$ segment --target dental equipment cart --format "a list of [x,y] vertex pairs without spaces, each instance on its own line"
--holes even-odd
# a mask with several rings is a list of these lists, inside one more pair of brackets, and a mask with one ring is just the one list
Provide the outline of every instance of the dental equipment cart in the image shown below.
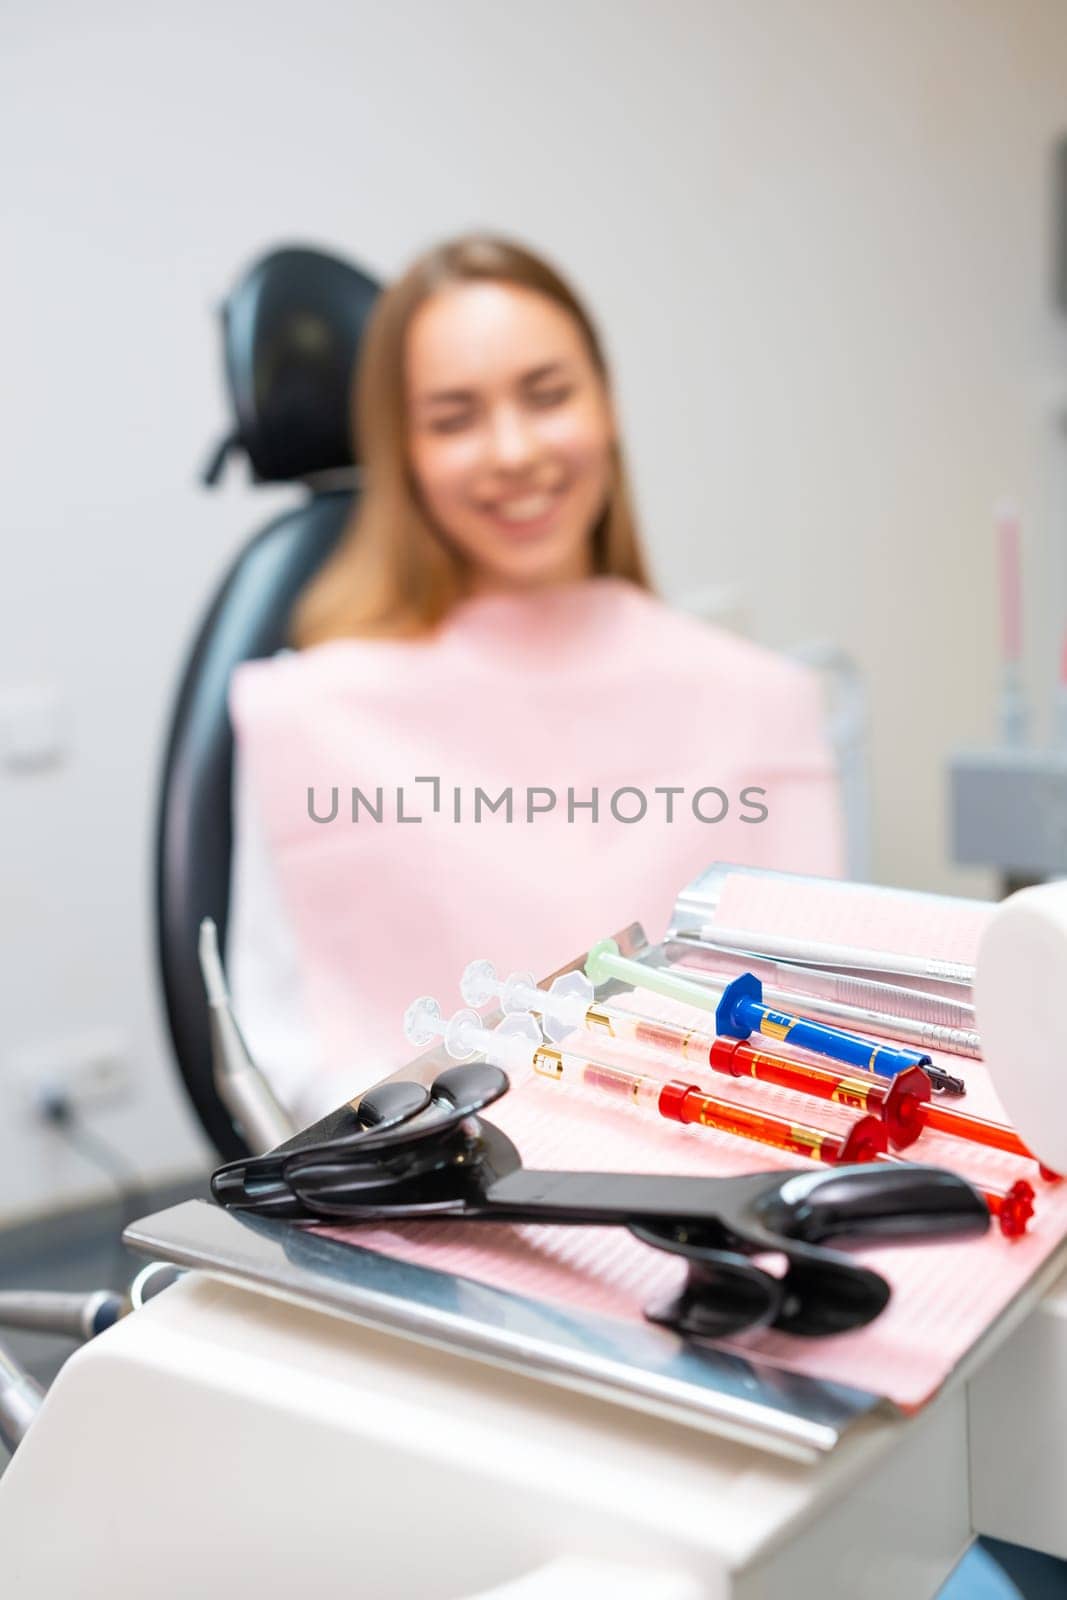
[[[758,1350],[694,1345],[669,1329],[541,1299],[283,1222],[190,1202],[135,1223],[126,1238],[143,1253],[190,1268],[188,1275],[69,1359],[0,1485],[0,1566],[6,1591],[20,1600],[276,1596],[381,1600],[629,1600],[922,1600],[933,1595],[976,1533],[1012,1540],[1067,1558],[1067,1256],[1061,1239],[923,1405],[907,1415],[884,1394],[761,1360]],[[671,932],[704,921],[715,909],[707,874],[680,895]],[[660,961],[668,942],[649,951],[636,925],[618,936],[623,951]],[[409,1070],[432,1076],[448,1059],[436,1048]]]

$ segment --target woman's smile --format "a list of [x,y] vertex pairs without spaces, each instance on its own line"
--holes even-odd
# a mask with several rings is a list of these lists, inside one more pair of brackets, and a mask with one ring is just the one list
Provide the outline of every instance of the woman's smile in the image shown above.
[[513,538],[533,538],[551,529],[561,505],[564,489],[527,491],[520,495],[504,497],[483,504],[480,508],[501,531]]

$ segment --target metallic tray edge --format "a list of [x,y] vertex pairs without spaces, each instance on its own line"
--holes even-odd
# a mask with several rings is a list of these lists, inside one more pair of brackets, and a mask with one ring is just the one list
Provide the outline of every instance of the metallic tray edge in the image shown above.
[[833,1450],[849,1427],[881,1406],[877,1396],[809,1379],[716,1350],[701,1351],[669,1332],[531,1300],[470,1279],[408,1263],[361,1247],[327,1239],[297,1226],[232,1214],[204,1201],[189,1201],[131,1224],[123,1238],[131,1248],[246,1288],[592,1395],[798,1461],[813,1462]]

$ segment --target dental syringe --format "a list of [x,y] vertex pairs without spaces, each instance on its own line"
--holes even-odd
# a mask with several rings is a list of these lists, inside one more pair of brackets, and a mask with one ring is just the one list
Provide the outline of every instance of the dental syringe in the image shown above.
[[679,1080],[666,1082],[547,1045],[530,1013],[511,1012],[496,1028],[488,1029],[474,1011],[458,1011],[446,1021],[436,1000],[427,996],[414,1001],[404,1016],[404,1032],[410,1043],[420,1047],[439,1037],[454,1060],[465,1060],[480,1052],[490,1064],[512,1071],[528,1065],[540,1076],[555,1080],[563,1078],[655,1110],[666,1119],[682,1123],[693,1123],[831,1164],[867,1162],[888,1148],[885,1126],[874,1116],[863,1116],[845,1132],[833,1132],[737,1104],[705,1093],[699,1086]]
[[761,984],[750,972],[731,980],[718,999],[710,989],[667,968],[654,967],[621,955],[615,939],[603,939],[589,949],[584,972],[596,986],[613,978],[636,988],[644,988],[701,1009],[715,1012],[715,1032],[731,1037],[747,1038],[755,1031],[888,1078],[913,1066],[921,1066],[937,1087],[951,1088],[962,1093],[963,1084],[933,1065],[929,1054],[872,1042],[869,1038],[793,1013],[775,1010],[763,1004]]
[[[540,1015],[545,1036],[558,1042],[576,1028],[592,1031],[733,1077],[745,1077],[879,1116],[886,1124],[889,1142],[899,1149],[911,1145],[926,1128],[1032,1160],[1037,1159],[1011,1128],[957,1109],[929,1104],[929,1078],[920,1068],[909,1068],[888,1082],[871,1073],[847,1074],[832,1067],[753,1048],[747,1042],[723,1038],[596,1001],[593,986],[583,973],[573,971],[555,979],[547,991],[539,989],[530,973],[517,972],[500,981],[490,960],[470,962],[461,979],[462,997],[473,1006],[498,997],[505,1012],[523,1009]],[[1042,1167],[1042,1176],[1053,1180],[1057,1175]]]
[[[460,1010],[446,1021],[436,1000],[427,996],[414,1001],[405,1014],[404,1033],[416,1048],[440,1037],[452,1058],[463,1061],[480,1052],[490,1064],[512,1071],[528,1064],[538,1076],[557,1081],[563,1078],[652,1110],[668,1120],[700,1125],[833,1165],[873,1161],[898,1162],[901,1158],[888,1154],[886,1126],[873,1115],[861,1116],[846,1133],[829,1131],[762,1112],[706,1094],[698,1085],[675,1079],[667,1082],[544,1044],[536,1020],[527,1012],[509,1014],[493,1029],[487,1028],[474,1010]],[[1005,1237],[1023,1234],[1033,1213],[1034,1190],[1026,1180],[1019,1180],[1006,1190],[974,1184]],[[526,975],[519,974],[511,992],[513,999]],[[489,963],[481,963],[483,984]]]
[[[860,1117],[845,1134],[831,1133],[709,1096],[697,1086],[679,1080],[663,1081],[616,1067],[585,1060],[553,1049],[539,1051],[534,1070],[549,1078],[578,1077],[585,1086],[654,1110],[669,1120],[700,1125],[735,1134],[833,1166],[871,1161],[899,1163],[903,1158],[887,1153],[886,1126],[871,1114]],[[1023,1235],[1033,1214],[1034,1188],[1025,1180],[1019,1179],[1007,1189],[987,1187],[968,1179],[982,1196],[1005,1238]]]

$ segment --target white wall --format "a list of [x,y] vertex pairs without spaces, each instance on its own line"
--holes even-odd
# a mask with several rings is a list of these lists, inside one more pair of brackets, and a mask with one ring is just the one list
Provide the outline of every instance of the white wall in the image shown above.
[[[41,0],[5,17],[0,45],[0,140],[6,156],[2,250],[3,566],[0,689],[53,683],[71,708],[73,752],[55,771],[0,778],[2,1028],[0,1040],[0,1213],[92,1187],[93,1172],[48,1134],[32,1132],[3,1065],[15,1048],[94,1024],[124,1029],[138,1070],[137,1098],[98,1119],[153,1174],[198,1160],[201,1148],[171,1078],[153,984],[148,903],[151,816],[165,710],[191,630],[220,567],[280,498],[234,483],[210,497],[193,474],[225,420],[212,307],[253,254],[284,239],[330,244],[389,274],[423,243],[472,223],[516,231],[555,255],[593,299],[616,357],[638,488],[658,572],[667,591],[737,579],[750,589],[760,638],[782,645],[828,636],[854,651],[869,676],[873,701],[878,874],[887,880],[982,893],[987,880],[946,866],[941,793],[947,749],[991,733],[995,662],[989,505],[1006,486],[1020,496],[1034,538],[1051,539],[1049,393],[1067,386],[1067,326],[1047,304],[1047,151],[1067,117],[1067,14],[1059,0],[628,0],[498,4],[490,0],[314,0],[157,8],[111,0],[84,7]],[[1035,685],[1053,650],[1051,616],[1032,636],[1030,672]],[[1036,567],[1027,582],[1035,606],[1050,586]]]

